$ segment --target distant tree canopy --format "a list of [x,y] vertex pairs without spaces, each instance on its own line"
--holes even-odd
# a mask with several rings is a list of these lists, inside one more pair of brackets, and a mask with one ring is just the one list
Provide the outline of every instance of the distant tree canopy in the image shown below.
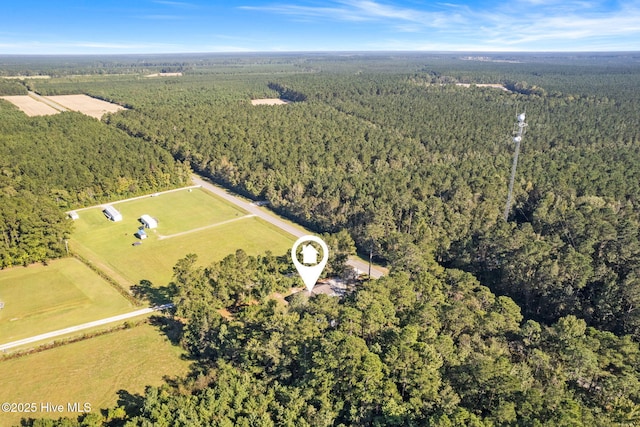
[[289,88],[278,83],[271,82],[268,85],[269,88],[278,92],[281,98],[291,101],[296,102],[302,102],[306,100],[306,96],[303,93],[297,92]]
[[0,78],[0,96],[15,95],[27,95],[28,92],[25,86],[19,81],[12,79],[8,79]]

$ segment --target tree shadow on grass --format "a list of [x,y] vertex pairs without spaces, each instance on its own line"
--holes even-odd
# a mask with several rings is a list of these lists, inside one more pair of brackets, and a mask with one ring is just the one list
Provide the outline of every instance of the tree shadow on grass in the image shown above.
[[170,303],[173,296],[176,294],[177,290],[176,286],[172,283],[166,286],[156,287],[150,280],[142,279],[140,283],[131,287],[132,292],[135,298],[149,301],[154,306]]
[[164,333],[169,340],[173,345],[179,345],[183,334],[183,324],[178,320],[174,318],[167,316],[160,315],[150,316],[149,323],[158,328],[163,333]]
[[129,417],[134,417],[140,414],[144,403],[144,396],[137,394],[132,394],[126,390],[122,389],[117,392],[118,398],[117,403],[117,407],[123,407]]

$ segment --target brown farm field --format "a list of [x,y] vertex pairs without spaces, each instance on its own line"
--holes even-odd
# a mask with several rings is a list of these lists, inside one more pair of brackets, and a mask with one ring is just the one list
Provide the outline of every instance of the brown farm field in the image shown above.
[[100,119],[106,113],[115,112],[126,109],[122,106],[88,96],[80,93],[80,95],[63,95],[46,97],[37,95],[29,96],[31,95],[6,96],[0,97],[13,104],[30,117],[35,116],[58,114],[60,111],[47,104],[47,102],[66,109],[76,111],[95,118]]
[[80,112],[89,116],[99,119],[106,113],[107,113],[120,111],[126,109],[119,105],[91,97],[86,95],[81,94],[79,95],[69,95],[49,96],[48,99],[71,110]]
[[13,104],[26,114],[28,117],[47,115],[51,115],[59,113],[59,111],[50,106],[27,95],[18,95],[14,96],[3,96],[1,98]]

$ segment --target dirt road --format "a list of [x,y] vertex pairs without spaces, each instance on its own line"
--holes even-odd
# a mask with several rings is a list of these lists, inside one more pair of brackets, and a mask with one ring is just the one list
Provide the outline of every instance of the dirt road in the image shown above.
[[19,340],[0,345],[0,352],[4,352],[8,349],[27,344],[31,344],[40,341],[61,336],[64,335],[103,325],[120,321],[158,311],[164,310],[173,306],[173,304],[165,304],[159,306],[137,310],[132,312],[74,326],[46,333]]
[[[275,214],[265,209],[234,195],[225,189],[213,184],[209,181],[197,175],[193,175],[192,179],[194,183],[236,205],[250,213],[261,218],[284,231],[296,237],[300,237],[311,233],[299,227],[292,225],[276,216]],[[357,269],[359,273],[368,273],[368,263],[359,259],[352,258],[347,263]],[[387,272],[382,268],[372,264],[371,273],[372,278],[379,278]]]
[[59,104],[39,95],[34,92],[30,91],[29,90],[28,95],[34,99],[47,105],[61,112],[69,111],[67,109]]

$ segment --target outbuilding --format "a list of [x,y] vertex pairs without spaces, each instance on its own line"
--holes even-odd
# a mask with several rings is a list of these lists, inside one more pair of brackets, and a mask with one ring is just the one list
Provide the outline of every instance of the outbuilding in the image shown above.
[[116,222],[121,221],[122,221],[123,218],[121,213],[112,206],[108,205],[104,207],[103,212],[106,217],[112,221]]
[[145,214],[140,217],[139,221],[145,226],[145,228],[153,229],[157,228],[158,224],[157,220],[149,215]]
[[75,220],[79,219],[79,214],[75,211],[71,211],[67,213],[70,219]]

